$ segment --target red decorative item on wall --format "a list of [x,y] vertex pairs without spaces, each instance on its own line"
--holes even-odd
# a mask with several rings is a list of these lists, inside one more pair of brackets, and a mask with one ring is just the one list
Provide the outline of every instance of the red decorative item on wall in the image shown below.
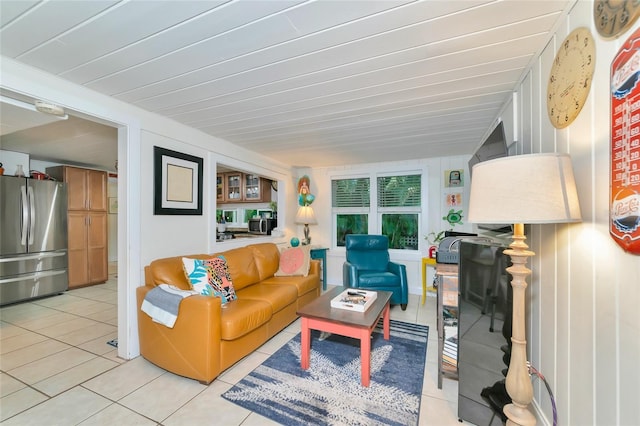
[[610,200],[610,233],[615,242],[629,253],[640,254],[640,29],[637,29],[626,41],[612,61],[611,70],[611,133]]

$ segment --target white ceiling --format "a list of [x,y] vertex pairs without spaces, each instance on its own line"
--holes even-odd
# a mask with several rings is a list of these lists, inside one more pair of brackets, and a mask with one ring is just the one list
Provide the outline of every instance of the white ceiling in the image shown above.
[[[491,127],[496,116],[545,44],[574,0],[438,1],[379,0],[333,1],[200,1],[0,1],[0,54],[167,117],[294,166],[322,166],[471,154]],[[78,133],[63,130],[76,121],[72,119],[47,125],[35,153],[49,148],[60,155],[91,155],[98,143],[84,150],[59,148]],[[21,132],[3,136],[2,149],[27,148]]]

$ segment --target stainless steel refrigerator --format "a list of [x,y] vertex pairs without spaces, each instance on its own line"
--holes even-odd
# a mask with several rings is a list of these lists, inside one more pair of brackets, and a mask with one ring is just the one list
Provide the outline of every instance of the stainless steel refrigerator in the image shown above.
[[8,176],[0,176],[0,306],[33,298],[59,293],[68,289],[67,227],[67,189],[65,183]]

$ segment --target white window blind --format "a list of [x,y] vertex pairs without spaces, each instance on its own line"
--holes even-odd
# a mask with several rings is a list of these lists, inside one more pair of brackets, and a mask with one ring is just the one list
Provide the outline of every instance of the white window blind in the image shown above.
[[355,178],[353,179],[342,179],[332,180],[332,205],[334,208],[355,207],[370,207],[370,183],[369,178]]
[[377,178],[378,207],[421,207],[421,175],[405,175],[403,176],[386,176]]

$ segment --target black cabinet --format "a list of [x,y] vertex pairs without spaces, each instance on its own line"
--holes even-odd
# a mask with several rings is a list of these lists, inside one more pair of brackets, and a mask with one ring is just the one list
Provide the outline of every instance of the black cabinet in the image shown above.
[[458,350],[458,378],[459,386],[458,415],[460,419],[479,425],[501,425],[505,420],[501,407],[511,402],[504,388],[504,382],[510,358],[512,302],[511,277],[504,269],[510,265],[509,257],[503,253],[504,245],[480,242],[462,241],[459,249],[460,255],[458,275],[459,287]]

